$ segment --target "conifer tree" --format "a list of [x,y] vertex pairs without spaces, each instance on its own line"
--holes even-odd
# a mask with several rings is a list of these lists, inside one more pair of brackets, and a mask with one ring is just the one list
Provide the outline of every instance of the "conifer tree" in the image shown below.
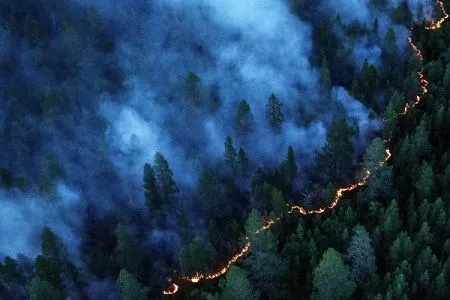
[[235,149],[233,145],[233,142],[230,136],[227,136],[225,143],[225,147],[224,158],[225,163],[233,170],[235,170],[237,165],[237,154]]
[[280,130],[281,126],[284,121],[284,114],[282,110],[282,104],[275,95],[275,94],[272,93],[269,98],[268,102],[266,105],[266,109],[265,113],[267,121],[271,128],[275,130]]

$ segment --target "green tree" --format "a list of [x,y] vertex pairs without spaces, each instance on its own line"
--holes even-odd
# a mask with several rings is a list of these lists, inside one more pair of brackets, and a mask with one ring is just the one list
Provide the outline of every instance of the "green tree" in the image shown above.
[[447,97],[450,97],[450,63],[448,63],[446,67],[445,73],[443,79],[443,86],[445,90]]
[[270,209],[271,205],[271,199],[274,187],[265,181],[264,183],[260,184],[254,184],[252,188],[252,192],[254,200],[261,211],[265,210]]
[[442,199],[443,198],[437,198],[435,202],[432,204],[431,215],[429,219],[429,222],[432,229],[436,234],[442,233],[444,229],[447,221],[446,215],[447,215],[444,203]]
[[431,291],[431,299],[448,299],[449,295],[448,282],[447,278],[444,272],[440,272],[438,276],[437,276],[432,284]]
[[272,205],[274,214],[278,217],[280,217],[283,215],[287,212],[287,204],[283,196],[283,192],[281,190],[275,189],[273,190],[272,199]]
[[256,209],[252,209],[250,213],[249,213],[245,224],[245,228],[246,236],[253,237],[254,233],[262,227],[264,223],[263,219],[261,215]]
[[396,200],[393,199],[386,210],[384,214],[382,214],[381,219],[379,225],[381,234],[384,240],[389,244],[393,241],[399,232],[402,226],[401,218],[400,218],[398,205]]
[[290,146],[289,145],[286,159],[282,162],[281,169],[282,174],[285,181],[288,185],[292,185],[294,182],[296,177],[297,171],[297,167],[295,159],[295,155],[292,147]]
[[427,246],[431,246],[433,239],[433,235],[430,230],[430,226],[429,226],[428,222],[423,222],[419,231],[415,234],[414,239],[414,247],[416,255],[422,248],[423,248]]
[[432,146],[429,141],[429,132],[426,120],[422,119],[420,123],[416,128],[414,135],[412,136],[412,140],[415,146],[416,152],[417,150],[417,155],[419,159],[427,157],[431,152],[432,150]]
[[407,101],[414,101],[416,100],[416,96],[420,96],[421,94],[421,90],[419,78],[416,72],[411,72],[407,78],[405,82],[405,93]]
[[383,140],[380,138],[375,138],[367,149],[363,157],[362,170],[364,176],[366,171],[370,171],[371,175],[367,184],[367,187],[363,193],[371,199],[378,197],[386,197],[391,195],[392,189],[393,174],[392,170],[392,166],[384,165],[380,167],[381,162],[385,162],[384,161],[387,155],[385,151],[386,149]]
[[303,290],[302,289],[301,285],[305,271],[308,267],[307,256],[307,246],[308,241],[305,236],[305,232],[304,227],[300,221],[297,227],[295,232],[290,235],[287,240],[282,250],[281,255],[284,260],[288,266],[288,277],[292,287],[297,291]]
[[430,286],[430,282],[433,277],[437,276],[439,269],[439,262],[435,254],[434,254],[429,246],[425,247],[422,250],[416,258],[413,270],[414,270],[414,279],[418,286],[420,290],[426,293]]
[[352,138],[355,134],[355,130],[348,125],[345,119],[336,119],[333,123],[327,135],[327,138],[324,146],[318,157],[318,167],[325,172],[328,177],[334,181],[342,181],[351,175],[351,167],[352,156],[354,149],[352,141]]
[[236,114],[235,121],[236,125],[236,132],[241,133],[245,134],[251,131],[253,127],[253,115],[252,115],[250,107],[248,103],[245,99],[242,99],[239,104],[238,107]]
[[391,27],[386,34],[386,35],[383,42],[383,50],[386,56],[387,56],[387,60],[392,62],[395,58],[398,52],[397,40],[396,35],[393,29]]
[[437,59],[439,60],[434,60],[429,62],[426,66],[427,76],[427,80],[429,80],[429,82],[438,82],[443,79],[444,75],[444,67],[441,60]]
[[181,249],[178,255],[179,259],[180,269],[183,274],[194,274],[198,272],[205,272],[210,271],[211,268],[216,267],[216,259],[217,255],[216,251],[213,246],[209,243],[203,243],[199,238],[195,238],[187,245]]
[[403,2],[398,5],[394,10],[391,15],[392,19],[393,20],[395,24],[402,24],[407,26],[411,25],[412,21],[412,17],[410,9],[408,7],[405,2]]
[[162,200],[159,194],[157,182],[153,168],[150,164],[146,163],[144,166],[144,186],[143,184],[144,189],[145,203],[150,210],[159,210],[163,204]]
[[406,279],[404,274],[400,273],[395,275],[390,285],[387,290],[387,293],[385,299],[394,299],[405,300],[409,299],[408,294],[408,283]]
[[403,99],[401,94],[396,91],[395,90],[390,98],[390,99],[384,115],[384,119],[383,119],[386,125],[386,128],[387,136],[391,136],[394,137],[397,135],[398,127],[398,115],[401,111],[402,109]]
[[210,169],[203,171],[199,178],[198,183],[198,190],[197,188],[199,198],[201,202],[205,212],[209,215],[213,214],[214,216],[221,209],[220,205],[222,204],[222,195],[220,183],[215,175]]
[[19,280],[20,277],[17,268],[17,261],[8,256],[6,256],[4,260],[4,265],[0,264],[0,280],[3,280],[7,282],[11,282],[14,281]]
[[361,71],[360,79],[354,81],[352,88],[352,93],[358,98],[365,100],[365,103],[372,104],[373,97],[376,90],[378,86],[378,76],[377,71],[374,65],[370,64],[367,59],[364,62],[363,67]]
[[223,300],[254,300],[258,299],[257,295],[253,289],[251,284],[247,277],[246,272],[240,268],[236,266],[232,266],[227,273],[225,283],[220,299]]
[[119,274],[117,281],[117,284],[122,300],[146,300],[148,299],[147,295],[149,290],[148,288],[142,286],[131,273],[124,269],[122,269]]
[[65,298],[64,293],[60,290],[51,285],[49,282],[43,279],[36,275],[31,281],[30,286],[30,300],[64,300]]
[[171,202],[179,191],[177,186],[173,178],[173,173],[167,161],[161,153],[157,152],[154,159],[154,170],[159,192],[163,202],[167,203]]
[[117,241],[114,252],[115,259],[119,267],[123,268],[136,275],[138,275],[141,269],[141,255],[138,243],[135,239],[127,230],[122,224],[117,224],[115,231],[116,241]]
[[376,271],[375,256],[374,250],[371,244],[371,239],[369,235],[364,226],[358,225],[353,228],[354,233],[347,251],[347,258],[349,259],[353,278],[356,282],[360,284],[364,284]]
[[[249,268],[251,278],[257,290],[270,299],[286,299],[286,284],[288,267],[277,252],[278,242],[273,233],[269,230],[265,230],[252,238],[252,246],[249,253],[246,257],[244,263]],[[246,230],[247,234],[253,232],[257,229],[255,225],[259,223],[258,216],[253,216],[250,214],[246,224],[246,229],[252,228],[252,231]]]
[[53,287],[59,288],[61,284],[61,267],[58,261],[51,260],[40,255],[35,258],[35,275],[50,283]]
[[320,262],[313,271],[313,293],[312,298],[316,300],[345,299],[349,299],[352,295],[357,285],[351,280],[351,273],[348,267],[344,263],[339,252],[338,252],[332,248],[328,248],[323,255]]
[[62,249],[63,246],[60,240],[53,232],[50,228],[46,227],[44,227],[41,237],[41,251],[42,255],[48,258],[59,259]]
[[266,104],[265,113],[265,114],[267,121],[272,129],[276,130],[280,130],[282,124],[284,120],[284,114],[282,110],[282,104],[275,95],[275,94],[272,93],[268,99],[268,103]]
[[237,156],[237,164],[241,175],[248,175],[249,167],[249,159],[245,151],[241,148],[240,147]]
[[389,248],[388,261],[392,269],[398,266],[401,262],[406,261],[411,261],[413,253],[413,245],[409,236],[406,232],[401,232],[394,241]]
[[434,175],[433,170],[431,165],[430,165],[425,161],[423,161],[420,169],[420,173],[419,178],[416,183],[416,186],[417,190],[422,197],[423,198],[428,198],[431,194],[434,189]]
[[224,158],[225,163],[234,171],[237,165],[237,154],[235,149],[233,145],[233,142],[230,136],[227,136],[225,143],[225,147]]

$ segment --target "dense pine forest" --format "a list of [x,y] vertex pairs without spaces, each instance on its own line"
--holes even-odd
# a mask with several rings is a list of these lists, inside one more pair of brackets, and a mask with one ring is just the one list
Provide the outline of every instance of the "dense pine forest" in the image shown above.
[[193,1],[163,0],[99,1],[77,0],[0,0],[0,299],[64,300],[89,299],[202,299],[207,300],[266,299],[450,299],[450,172],[450,17],[450,1],[380,0]]

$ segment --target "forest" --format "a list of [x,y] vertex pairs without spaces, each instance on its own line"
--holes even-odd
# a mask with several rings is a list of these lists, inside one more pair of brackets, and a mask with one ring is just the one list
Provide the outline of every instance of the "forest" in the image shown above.
[[450,299],[450,200],[450,1],[418,0],[283,0],[273,1],[157,0],[103,1],[75,0],[0,0],[0,300],[105,300],[188,299],[212,300],[287,299]]

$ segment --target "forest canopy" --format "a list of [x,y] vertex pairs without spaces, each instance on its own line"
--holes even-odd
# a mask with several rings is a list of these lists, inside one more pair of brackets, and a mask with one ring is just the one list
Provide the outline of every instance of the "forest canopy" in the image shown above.
[[449,299],[450,263],[450,155],[449,125],[450,73],[450,2],[401,0],[339,1],[286,0],[263,3],[256,1],[170,1],[0,0],[0,299],[273,299]]

